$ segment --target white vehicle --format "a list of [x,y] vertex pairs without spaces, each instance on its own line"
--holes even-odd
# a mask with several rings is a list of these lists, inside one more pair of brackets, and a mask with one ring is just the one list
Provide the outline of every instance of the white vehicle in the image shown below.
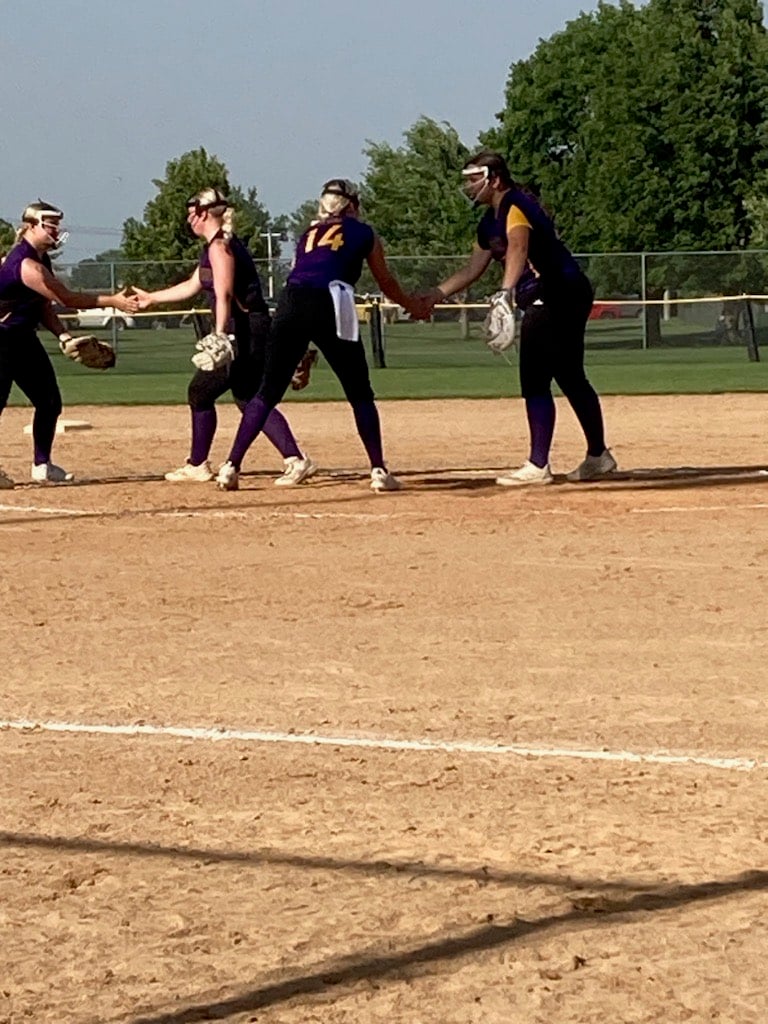
[[135,328],[136,322],[133,317],[113,307],[76,310],[75,321],[70,321],[70,325],[79,328],[95,329],[100,328],[110,328],[114,320],[116,329],[119,330]]

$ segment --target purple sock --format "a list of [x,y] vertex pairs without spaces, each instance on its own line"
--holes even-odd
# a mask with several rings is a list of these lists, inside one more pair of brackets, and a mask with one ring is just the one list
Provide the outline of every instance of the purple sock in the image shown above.
[[554,400],[551,395],[526,398],[525,403],[530,435],[530,461],[535,465],[541,468],[548,464],[550,450],[554,432],[556,413]]
[[284,459],[291,457],[302,457],[302,453],[297,444],[296,440],[286,419],[277,409],[273,409],[265,421],[263,428],[263,433],[279,452]]
[[217,426],[217,415],[215,407],[208,409],[192,409],[192,436],[191,451],[189,462],[197,467],[206,461],[210,453]]
[[58,417],[58,413],[52,414],[44,410],[35,410],[33,418],[33,428],[34,464],[38,465],[50,462],[50,455],[55,435],[56,424]]
[[242,416],[228,460],[238,471],[245,456],[251,445],[263,428],[272,410],[267,405],[262,398],[257,395],[246,404]]
[[376,405],[372,400],[363,402],[354,403],[352,407],[358,432],[369,458],[371,467],[377,467],[386,468],[383,459],[383,450],[379,415]]

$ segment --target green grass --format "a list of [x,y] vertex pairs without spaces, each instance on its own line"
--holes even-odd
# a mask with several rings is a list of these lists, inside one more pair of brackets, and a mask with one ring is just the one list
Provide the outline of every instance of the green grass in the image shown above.
[[[641,350],[641,326],[636,320],[589,324],[587,366],[591,380],[601,394],[669,394],[768,391],[768,362],[749,362],[745,348],[712,346],[712,333],[681,324],[665,325],[662,348]],[[510,364],[490,353],[480,340],[476,323],[469,340],[460,340],[455,323],[423,324],[400,323],[386,327],[387,369],[372,369],[373,386],[379,398],[482,398],[520,395],[515,352],[510,353]],[[120,334],[117,368],[103,373],[86,370],[60,356],[52,339],[49,345],[66,404],[183,404],[193,369],[189,361],[194,346],[191,331],[183,329],[159,331],[133,330]],[[290,401],[339,400],[344,396],[323,359],[313,373],[311,385],[304,392],[287,394]],[[15,388],[11,397],[12,404],[25,404],[25,399]],[[370,351],[365,328],[366,349]]]

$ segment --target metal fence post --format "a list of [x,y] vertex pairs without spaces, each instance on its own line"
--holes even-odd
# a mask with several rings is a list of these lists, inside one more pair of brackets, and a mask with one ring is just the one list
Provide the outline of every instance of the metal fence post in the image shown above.
[[[113,348],[116,354],[118,350],[118,340],[117,321],[113,314],[111,324],[111,336]],[[116,291],[116,272],[115,263],[111,261],[110,264],[110,290],[113,295]]]
[[376,297],[371,300],[370,315],[370,331],[373,361],[376,368],[386,368],[380,300]]
[[[641,300],[645,303],[647,299],[647,279],[646,252],[641,252],[640,257],[641,265],[640,269],[641,273]],[[648,307],[644,305],[642,320],[642,350],[648,349],[648,328],[647,321]]]

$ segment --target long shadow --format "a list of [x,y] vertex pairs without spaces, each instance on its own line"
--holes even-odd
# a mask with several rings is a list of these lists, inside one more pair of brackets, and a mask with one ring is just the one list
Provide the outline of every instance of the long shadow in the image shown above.
[[[554,485],[564,488],[563,493],[624,491],[633,490],[670,490],[727,486],[732,487],[746,485],[768,485],[768,466],[721,466],[717,467],[675,467],[641,468],[624,471],[618,471],[598,480],[575,483],[569,482],[563,474],[555,474]],[[413,495],[419,491],[452,490],[469,491],[492,488],[495,494],[499,491],[491,474],[497,471],[489,470],[489,478],[479,478],[475,475],[469,476],[442,476],[441,473],[452,473],[461,471],[444,470],[426,474],[418,473],[409,474],[420,477],[409,494]],[[518,490],[510,488],[509,493],[539,493],[538,489],[526,488]]]
[[410,877],[429,877],[476,881],[478,885],[525,886],[546,886],[574,890],[599,888],[604,890],[643,891],[648,890],[648,882],[624,880],[613,882],[597,879],[532,872],[508,872],[482,866],[474,868],[425,863],[421,861],[385,860],[366,861],[288,853],[270,850],[248,851],[202,848],[76,837],[48,836],[31,833],[0,831],[0,847],[30,848],[60,852],[110,854],[163,859],[183,859],[206,863],[289,866],[307,870],[331,870],[369,876],[406,874]]
[[[362,489],[340,495],[334,491],[339,483],[363,482],[368,478],[358,470],[341,469],[322,472],[302,490],[302,500],[283,494],[277,495],[265,489],[246,489],[237,500],[219,504],[211,501],[173,507],[126,508],[114,510],[50,513],[30,516],[22,514],[1,519],[0,526],[39,521],[56,521],[68,519],[98,519],[178,515],[255,510],[265,513],[290,506],[297,513],[305,513],[311,518],[313,505],[338,506],[371,498],[370,493]],[[660,467],[618,471],[597,481],[569,483],[563,474],[555,475],[555,485],[565,488],[562,493],[659,490],[768,485],[768,466],[742,466]],[[376,496],[376,511],[396,510],[398,500],[406,496],[410,499],[437,491],[482,492],[487,496],[500,493],[494,477],[503,469],[458,467],[448,468],[398,471],[397,476],[412,482],[405,491],[385,497]],[[145,475],[107,477],[77,481],[55,489],[121,483],[158,483],[163,477]],[[20,484],[14,490],[24,492],[49,489],[50,485]],[[260,470],[243,475],[247,477],[273,479],[274,472]],[[511,493],[533,493],[531,488],[511,489]],[[318,492],[332,488],[335,493],[321,496]]]
[[[392,502],[398,502],[399,494],[387,495],[385,499],[364,489],[341,494],[335,493],[314,497],[309,501],[297,501],[284,494],[274,494],[278,489],[274,487],[271,491],[256,489],[235,492],[220,502],[214,500],[164,506],[159,504],[147,507],[128,507],[113,509],[71,511],[66,509],[42,513],[24,513],[25,506],[18,505],[19,515],[4,515],[0,520],[0,527],[22,523],[122,519],[129,519],[154,516],[163,517],[193,515],[198,513],[225,516],[229,513],[250,511],[269,515],[287,509],[299,516],[305,514],[310,519],[316,506],[336,508],[367,501],[366,508],[359,510],[359,515],[378,515],[393,507]],[[209,492],[214,499],[219,492],[214,488]],[[70,489],[71,484],[57,486]]]
[[701,467],[671,467],[637,468],[627,471],[619,471],[598,481],[570,485],[579,489],[590,489],[596,487],[614,490],[671,490],[684,488],[753,485],[768,485],[768,466],[703,466]]
[[393,953],[383,953],[374,948],[360,955],[336,958],[310,967],[303,973],[226,997],[203,1001],[181,1009],[151,1011],[131,1019],[131,1024],[196,1024],[200,1021],[226,1018],[235,1014],[250,1013],[300,997],[309,997],[327,992],[329,986],[350,986],[362,981],[374,981],[394,975],[411,977],[426,973],[429,967],[477,953],[515,944],[545,932],[556,934],[597,927],[605,923],[623,922],[638,914],[658,913],[682,907],[725,899],[731,895],[768,890],[768,872],[755,870],[727,880],[668,886],[622,899],[573,900],[571,911],[551,915],[532,921],[517,919],[508,924],[492,924],[458,935],[427,942]]

